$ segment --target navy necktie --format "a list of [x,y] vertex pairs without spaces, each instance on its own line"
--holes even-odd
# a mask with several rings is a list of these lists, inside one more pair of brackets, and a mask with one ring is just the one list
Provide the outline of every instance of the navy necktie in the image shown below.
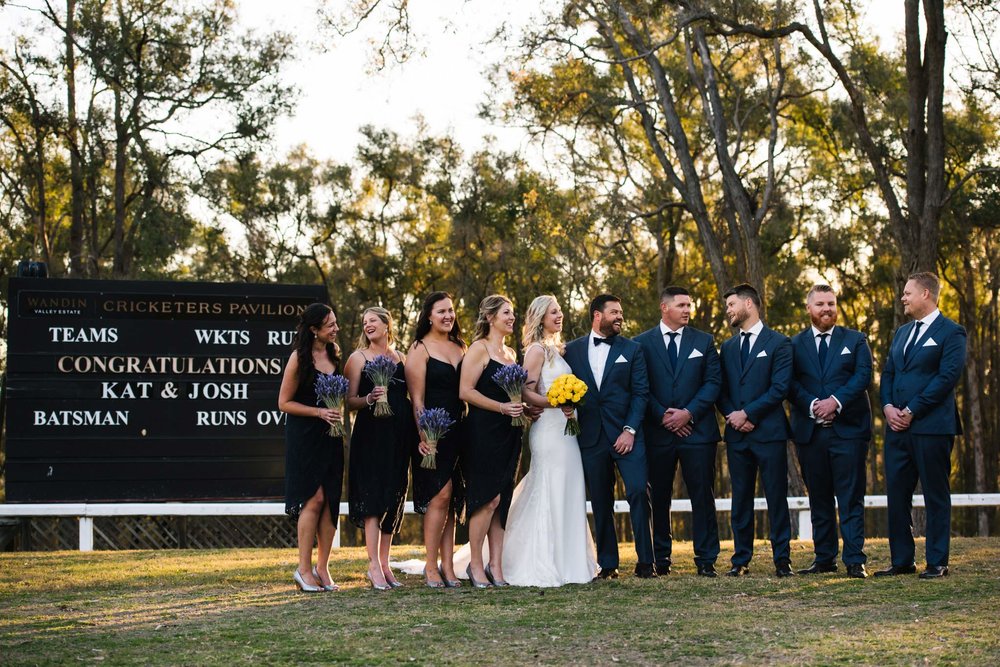
[[742,332],[743,337],[741,345],[741,364],[743,368],[746,368],[749,362],[750,354],[750,338],[753,332]]
[[676,369],[677,363],[677,356],[678,358],[677,349],[675,343],[676,337],[680,335],[678,332],[668,332],[664,335],[670,336],[670,340],[667,344],[667,356],[672,369]]
[[915,346],[920,335],[920,328],[924,322],[918,320],[915,324],[915,331],[912,337],[904,351],[903,358],[905,363]]
[[824,367],[829,349],[827,338],[831,334],[827,333],[818,334],[820,341],[818,349],[818,353],[820,366],[822,368]]

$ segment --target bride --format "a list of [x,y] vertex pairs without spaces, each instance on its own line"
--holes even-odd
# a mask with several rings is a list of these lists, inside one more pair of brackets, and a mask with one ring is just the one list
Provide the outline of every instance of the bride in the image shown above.
[[504,539],[503,572],[509,584],[520,586],[555,587],[570,583],[590,583],[597,571],[596,552],[586,514],[586,494],[581,456],[576,437],[564,435],[566,418],[561,409],[550,407],[545,395],[546,390],[558,376],[572,372],[562,357],[563,347],[561,340],[563,313],[554,296],[544,295],[534,299],[528,308],[522,331],[524,364],[529,376],[522,397],[527,403],[545,409],[529,430],[530,469],[514,491]]

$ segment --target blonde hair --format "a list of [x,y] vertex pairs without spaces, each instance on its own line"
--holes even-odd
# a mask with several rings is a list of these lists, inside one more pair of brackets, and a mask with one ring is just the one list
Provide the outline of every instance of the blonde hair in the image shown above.
[[[383,323],[387,325],[387,344],[389,349],[394,349],[396,339],[393,326],[393,319],[389,311],[382,307],[378,306],[372,306],[363,311],[362,316],[362,322],[367,314],[372,313],[376,315]],[[363,325],[357,344],[357,349],[365,349],[371,346],[371,342],[366,335]]]
[[489,320],[495,316],[501,309],[506,304],[513,306],[512,302],[506,296],[495,294],[486,297],[481,301],[477,320],[474,328],[475,330],[473,340],[485,339],[489,335],[490,329],[490,324]]
[[558,305],[557,299],[552,295],[540,295],[533,300],[527,309],[522,330],[521,344],[524,352],[533,344],[540,344],[544,349],[546,361],[550,361],[555,352],[562,354],[564,346],[562,342],[560,331],[553,334],[546,334],[544,327],[544,318],[553,304]]

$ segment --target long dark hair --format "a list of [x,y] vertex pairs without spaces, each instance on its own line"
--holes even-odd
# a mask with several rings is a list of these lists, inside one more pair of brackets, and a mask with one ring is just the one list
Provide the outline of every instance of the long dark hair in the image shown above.
[[[414,341],[420,341],[430,332],[431,328],[430,316],[435,304],[445,299],[454,299],[450,293],[443,291],[435,291],[428,295],[423,302],[417,321],[416,330],[414,336]],[[456,315],[451,331],[448,332],[448,339],[461,347],[465,348],[465,343],[461,336],[461,328]]]
[[[312,303],[301,314],[292,345],[298,359],[298,387],[311,386],[315,380],[316,371],[312,354],[312,347],[315,340],[315,334],[311,331],[311,327],[321,328],[325,319],[334,310],[329,306],[322,303]],[[339,370],[340,356],[340,350],[336,343],[331,343],[326,346],[327,355],[334,366],[335,370]]]

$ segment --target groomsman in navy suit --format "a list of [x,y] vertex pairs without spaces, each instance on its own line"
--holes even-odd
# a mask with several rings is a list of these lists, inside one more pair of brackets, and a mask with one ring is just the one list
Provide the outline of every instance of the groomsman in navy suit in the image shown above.
[[787,499],[787,442],[791,433],[782,403],[789,392],[792,378],[792,351],[789,339],[765,326],[760,317],[761,298],[750,284],[740,284],[725,292],[727,322],[738,332],[721,346],[722,390],[717,404],[726,421],[725,436],[732,491],[731,519],[735,550],[727,576],[741,576],[749,573],[749,563],[752,557],[754,530],[754,491],[759,470],[767,503],[769,534],[777,576],[786,577],[794,574],[790,566],[790,520]]
[[864,522],[865,462],[872,434],[871,411],[867,390],[872,378],[872,356],[865,337],[859,332],[836,325],[837,317],[836,293],[829,285],[816,285],[808,292],[806,306],[812,325],[792,338],[794,374],[789,400],[793,435],[810,502],[814,543],[814,562],[798,574],[836,572],[838,548],[834,497],[839,508],[840,529],[844,544],[842,557],[849,577],[865,579]]
[[638,562],[635,569],[636,576],[643,578],[654,577],[646,455],[642,426],[648,393],[648,380],[643,353],[637,343],[620,335],[624,319],[620,298],[604,293],[594,298],[590,306],[592,329],[590,333],[567,344],[565,358],[575,375],[589,386],[579,413],[581,433],[578,437],[585,477],[593,512],[600,579],[618,577],[619,554],[614,519],[614,491],[616,466],[625,486]]
[[948,575],[951,513],[950,485],[951,453],[954,436],[962,433],[954,390],[964,367],[966,351],[966,333],[964,328],[942,315],[937,306],[940,288],[938,277],[931,273],[916,273],[909,276],[901,297],[905,314],[914,318],[895,332],[881,375],[881,401],[886,421],[884,452],[888,503],[888,520],[891,567],[876,572],[875,577],[915,573],[915,549],[911,518],[912,496],[919,479],[926,504],[926,567],[920,578],[938,578]]
[[692,302],[687,289],[668,286],[661,294],[660,304],[661,318],[659,325],[636,337],[644,352],[649,379],[650,392],[644,426],[652,507],[653,547],[657,575],[669,574],[672,562],[672,539],[670,509],[673,483],[678,463],[692,504],[693,540],[697,573],[702,576],[716,577],[714,565],[720,550],[714,493],[716,446],[721,439],[714,408],[722,384],[719,359],[712,336],[688,325]]

